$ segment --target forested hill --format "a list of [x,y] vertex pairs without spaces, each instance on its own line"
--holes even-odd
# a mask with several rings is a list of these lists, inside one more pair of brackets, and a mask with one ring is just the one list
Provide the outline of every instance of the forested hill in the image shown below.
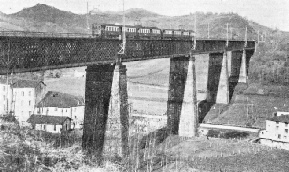
[[[229,34],[230,38],[239,39],[244,39],[245,35],[246,26],[248,30],[248,39],[253,40],[258,40],[257,35],[259,31],[259,39],[265,41],[259,44],[255,54],[252,58],[250,64],[250,79],[255,82],[285,84],[289,83],[289,66],[287,61],[288,51],[288,47],[289,33],[276,29],[272,29],[249,20],[235,13],[226,13],[198,12],[191,14],[180,16],[164,16],[142,9],[130,9],[125,12],[127,24],[133,25],[138,24],[145,26],[155,26],[161,28],[188,29],[194,29],[194,19],[196,14],[197,22],[197,37],[202,38],[208,37],[208,27],[210,38],[226,38],[227,28],[227,22],[229,25]],[[122,23],[122,12],[104,12],[97,10],[93,10],[87,15],[81,14],[81,15],[66,11],[62,11],[54,7],[43,4],[38,4],[32,7],[23,9],[23,10],[13,14],[8,14],[0,13],[0,30],[14,30],[33,31],[58,32],[91,33],[91,30],[86,26],[91,26],[92,23]]]
[[[272,30],[264,26],[257,28],[258,24],[251,22],[235,13],[209,13],[198,12],[186,15],[173,17],[160,15],[143,9],[135,8],[128,10],[125,12],[127,24],[133,25],[138,24],[145,26],[155,26],[161,28],[188,29],[194,30],[194,16],[197,15],[197,37],[207,37],[209,27],[210,34],[209,32],[210,37],[214,38],[218,37],[221,38],[226,38],[227,26],[227,22],[229,26],[230,37],[233,37],[237,39],[244,39],[246,25],[248,28],[248,33],[249,39],[257,39],[257,29],[261,29],[260,34],[263,30],[269,32]],[[54,7],[43,4],[38,4],[32,7],[24,9],[16,13],[8,15],[0,14],[2,22],[8,24],[3,25],[3,29],[12,30],[26,30],[37,31],[60,32],[67,32],[90,33],[90,31],[87,27],[87,25],[91,26],[92,23],[108,23],[113,24],[118,23],[122,23],[122,12],[102,12],[98,10],[93,10],[87,15],[83,14],[81,15],[66,11],[62,11]],[[88,17],[88,23],[86,22]]]

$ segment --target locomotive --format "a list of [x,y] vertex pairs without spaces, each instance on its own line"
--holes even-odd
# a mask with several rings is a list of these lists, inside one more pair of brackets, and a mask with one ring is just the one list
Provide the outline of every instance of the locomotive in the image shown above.
[[140,25],[133,26],[131,25],[126,25],[124,28],[122,25],[108,24],[103,24],[101,25],[97,24],[93,24],[92,27],[92,36],[96,38],[109,39],[122,39],[122,30],[125,29],[127,39],[152,39],[159,40],[157,39],[170,40],[192,40],[194,37],[194,31],[190,30],[178,29],[160,29],[156,27],[144,27]]

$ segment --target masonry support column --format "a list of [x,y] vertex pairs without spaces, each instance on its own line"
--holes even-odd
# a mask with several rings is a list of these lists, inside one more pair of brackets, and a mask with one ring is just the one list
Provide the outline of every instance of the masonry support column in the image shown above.
[[128,155],[128,151],[129,125],[129,117],[127,87],[126,66],[119,63],[115,65],[115,67],[112,86],[110,102],[107,121],[106,126],[105,141],[105,145],[104,143],[105,148],[104,153],[110,156],[112,155],[124,158]]
[[220,77],[218,86],[218,90],[216,99],[216,103],[225,104],[229,104],[229,82],[228,69],[228,65],[227,52],[224,52],[223,55],[222,61],[222,65]]
[[183,97],[182,109],[180,118],[179,129],[179,136],[188,137],[192,137],[197,136],[198,132],[199,120],[198,115],[197,102],[196,81],[195,61],[195,57],[191,56],[189,60],[188,69],[185,85],[184,98]]
[[190,59],[187,57],[181,57],[175,58],[170,59],[170,79],[169,83],[170,83],[168,94],[168,98],[167,115],[168,115],[167,126],[169,134],[179,134],[180,136],[184,136],[188,137],[197,136],[198,122],[198,117],[196,91],[196,84],[195,61],[195,57],[190,57]]
[[230,77],[232,72],[232,51],[227,51],[227,57],[228,71],[228,77]]
[[105,129],[107,118],[110,98],[114,67],[114,65],[94,65],[92,66],[88,66],[86,70],[86,75],[85,98],[85,107],[84,122],[82,142],[82,146],[85,151],[90,155],[97,158],[100,163],[102,160],[103,144],[104,146]]
[[247,63],[246,50],[243,50],[242,56],[240,69],[239,78],[238,82],[241,83],[247,83]]
[[179,57],[175,58],[171,58],[170,61],[170,65],[169,86],[168,94],[167,111],[167,129],[169,134],[178,134],[179,124],[179,119],[181,114],[183,98],[184,96],[185,83],[186,79],[188,62],[188,58],[186,57]]
[[126,71],[126,66],[119,64],[115,65],[98,65],[88,66],[86,72],[85,104],[84,126],[82,144],[83,149],[90,155],[96,157],[99,162],[102,162],[103,155],[110,155],[115,154],[123,158],[127,154],[128,148],[128,117],[127,94]]

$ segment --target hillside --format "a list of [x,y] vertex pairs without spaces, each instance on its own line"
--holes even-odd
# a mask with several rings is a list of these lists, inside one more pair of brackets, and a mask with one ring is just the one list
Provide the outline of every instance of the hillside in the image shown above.
[[[229,22],[230,38],[239,39],[243,40],[245,36],[245,28],[248,27],[248,39],[253,40],[257,40],[257,36],[258,30],[260,34],[259,38],[266,41],[266,43],[259,44],[259,48],[252,58],[252,62],[249,66],[253,66],[250,70],[250,79],[265,81],[269,79],[262,79],[261,74],[263,70],[267,77],[276,65],[269,64],[274,60],[281,61],[286,61],[288,52],[287,45],[286,43],[289,39],[289,34],[276,29],[272,29],[249,20],[234,13],[211,13],[197,12],[193,14],[172,17],[159,15],[155,13],[142,9],[135,8],[125,11],[127,24],[140,24],[144,26],[155,26],[161,28],[190,29],[194,29],[194,16],[197,15],[197,37],[202,38],[208,38],[208,25],[209,23],[210,38],[226,38],[226,24]],[[1,30],[16,30],[54,32],[65,32],[88,33],[92,32],[87,27],[86,19],[88,16],[89,26],[93,23],[122,23],[122,12],[103,12],[98,10],[89,12],[89,15],[80,15],[67,11],[62,11],[54,7],[43,4],[38,4],[32,7],[24,9],[16,13],[8,15],[2,13],[0,16]],[[282,76],[287,69],[278,70],[278,76]],[[160,65],[160,69],[164,69],[164,66]],[[288,65],[284,63],[283,67]]]
[[[289,67],[288,58],[289,50],[288,46],[289,38],[289,33],[281,31],[276,28],[272,29],[249,20],[234,13],[225,13],[197,12],[193,14],[172,17],[159,15],[143,9],[130,9],[125,12],[127,24],[141,24],[144,26],[156,26],[160,28],[173,28],[194,29],[194,15],[197,15],[197,37],[202,38],[207,37],[207,29],[209,24],[211,38],[226,38],[226,24],[229,23],[230,33],[230,37],[237,39],[244,39],[246,25],[248,29],[248,38],[257,40],[257,36],[258,30],[260,35],[259,39],[265,41],[259,43],[249,65],[249,86],[240,92],[239,91],[237,96],[233,97],[232,102],[229,107],[222,108],[218,108],[222,113],[217,115],[212,108],[206,119],[211,122],[238,125],[246,125],[264,128],[264,118],[276,110],[273,107],[281,108],[284,98],[277,97],[289,97],[287,86],[289,85]],[[87,28],[86,15],[80,15],[66,11],[62,11],[53,7],[42,4],[37,5],[9,15],[1,13],[0,18],[1,30],[15,30],[57,32],[67,32],[90,33]],[[159,59],[157,60],[144,61],[129,63],[126,64],[128,69],[128,82],[166,87],[168,86],[169,64],[169,59]],[[47,81],[49,89],[55,91],[62,91],[64,83],[66,83],[65,87],[69,87],[69,89],[64,89],[71,93],[79,95],[84,95],[84,85],[76,84],[83,81],[84,77],[82,80],[73,80],[67,79],[56,81]],[[89,24],[96,23],[122,23],[122,12],[104,12],[97,10],[88,15]],[[233,102],[249,96],[252,102],[248,103],[258,107],[254,112],[250,112],[249,118],[246,115],[246,111],[247,101]],[[151,95],[148,90],[138,91],[134,92],[130,91],[131,97],[140,97],[144,95]],[[154,94],[156,99],[168,96],[164,93],[158,97]],[[165,105],[160,114],[165,114]],[[272,103],[264,107],[263,104],[268,102]],[[271,100],[267,102],[262,101],[263,98]],[[265,112],[259,116],[259,111]],[[264,91],[267,94],[259,94]],[[66,69],[60,70],[65,73]],[[132,89],[129,85],[128,89]],[[250,95],[256,95],[255,97]],[[239,121],[234,119],[240,119]]]
[[[190,15],[172,17],[160,15],[143,9],[133,8],[125,11],[127,24],[140,24],[146,26],[155,26],[161,28],[173,28],[177,29],[181,28],[186,29],[193,29],[194,15],[197,15],[197,28],[199,37],[207,37],[207,26],[210,22],[210,36],[213,37],[225,38],[226,34],[226,24],[230,22],[230,27],[232,31],[232,36],[238,39],[243,39],[245,31],[246,24],[248,27],[249,38],[256,38],[256,31],[247,20],[237,14],[231,13],[227,14],[207,13],[198,12]],[[112,12],[92,11],[87,15],[80,15],[67,11],[62,11],[51,6],[43,4],[38,4],[32,7],[23,9],[23,10],[13,14],[7,15],[10,19],[14,19],[10,22],[14,25],[25,26],[19,21],[24,20],[30,24],[28,24],[32,31],[36,29],[40,31],[55,32],[69,32],[88,33],[86,19],[88,16],[89,26],[93,23],[122,23],[122,12]],[[24,28],[19,30],[27,30],[27,27]]]

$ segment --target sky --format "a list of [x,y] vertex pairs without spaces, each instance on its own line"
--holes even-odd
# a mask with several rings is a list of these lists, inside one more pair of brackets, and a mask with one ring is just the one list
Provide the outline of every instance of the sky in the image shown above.
[[122,6],[123,1],[125,5],[125,9],[136,8],[141,8],[164,15],[175,16],[185,15],[196,11],[211,12],[215,12],[219,13],[224,12],[234,12],[258,23],[273,28],[277,28],[285,31],[289,31],[289,0],[5,0],[0,0],[0,11],[8,14],[17,12],[25,8],[32,7],[38,3],[50,5],[61,10],[68,11],[79,14],[84,14],[87,10],[87,1],[89,9],[97,8],[102,11],[121,11],[123,7]]

